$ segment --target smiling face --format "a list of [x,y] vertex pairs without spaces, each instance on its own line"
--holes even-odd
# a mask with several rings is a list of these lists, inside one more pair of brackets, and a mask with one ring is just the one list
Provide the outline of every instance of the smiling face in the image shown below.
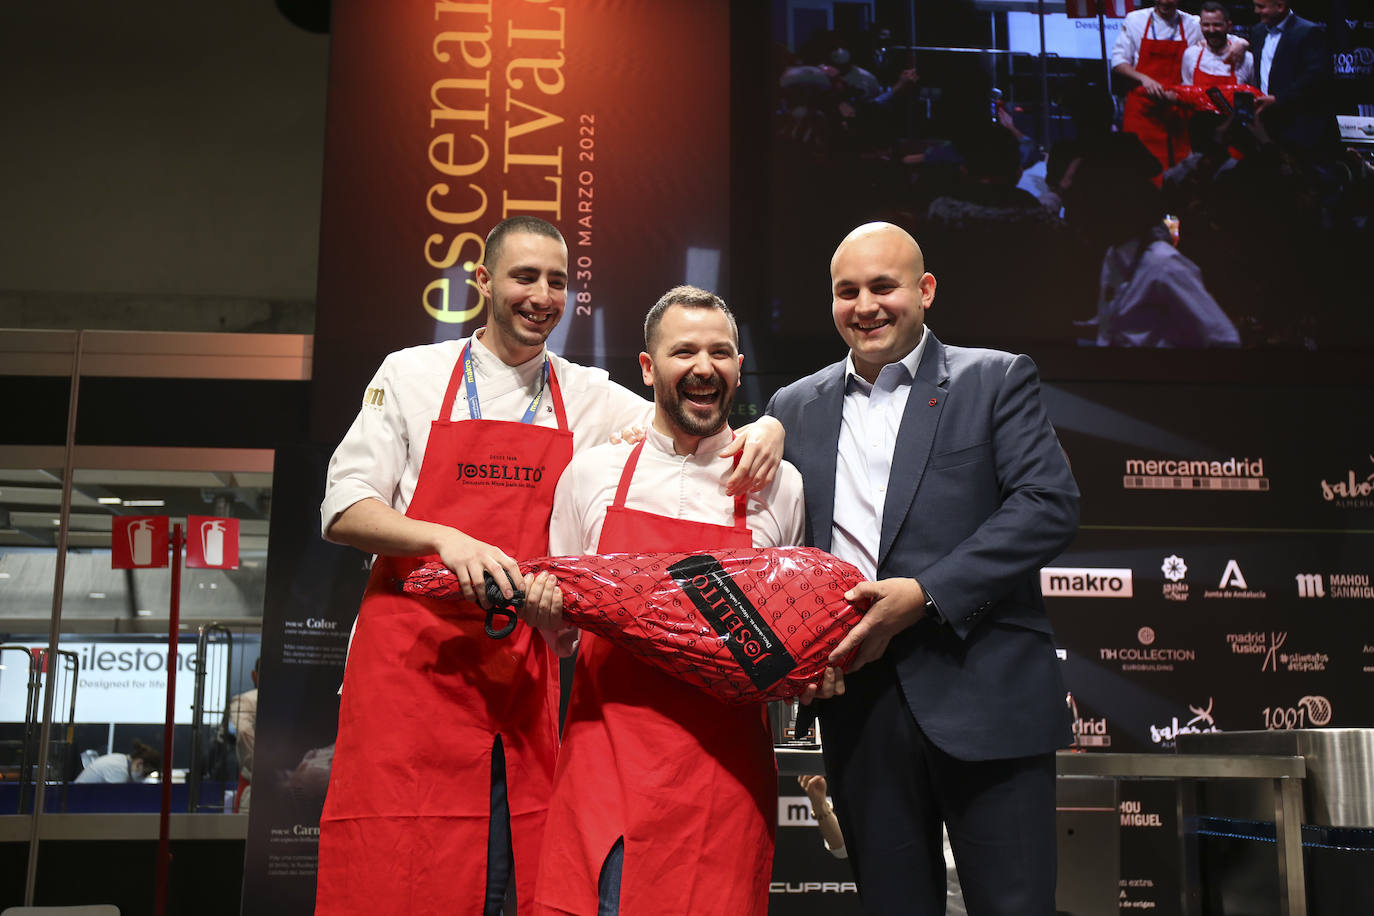
[[920,341],[924,326],[924,314],[934,300],[936,280],[924,270],[921,249],[907,232],[889,223],[872,223],[856,229],[842,242],[831,261],[832,311],[837,330],[849,346],[858,373],[872,383],[883,366],[898,361],[910,353]]
[[1287,0],[1254,0],[1254,11],[1263,25],[1271,27],[1276,25],[1284,19],[1288,11]]
[[479,291],[490,299],[491,313],[483,343],[510,365],[518,365],[536,356],[563,313],[567,291],[567,248],[559,239],[527,232],[512,232],[503,241],[495,263],[478,267],[475,276]]
[[1154,7],[1161,17],[1167,20],[1172,20],[1178,8],[1178,0],[1156,0]]
[[1226,13],[1221,11],[1203,10],[1200,14],[1200,27],[1207,45],[1214,51],[1219,53],[1226,45],[1229,30],[1231,25]]
[[725,427],[738,386],[742,361],[729,317],[717,307],[673,304],[663,312],[653,337],[653,352],[640,353],[643,381],[653,386],[655,394],[655,427],[661,432],[674,438],[680,453],[689,453],[695,449],[694,441],[684,448],[684,440],[695,440],[715,434]]

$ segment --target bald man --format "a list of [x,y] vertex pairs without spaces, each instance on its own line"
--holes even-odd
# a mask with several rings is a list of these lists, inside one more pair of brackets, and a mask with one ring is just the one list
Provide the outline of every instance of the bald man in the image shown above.
[[777,392],[766,410],[790,430],[785,455],[804,476],[808,542],[856,564],[870,577],[847,596],[869,610],[834,655],[859,649],[845,677],[845,693],[822,703],[824,762],[866,913],[944,913],[945,877],[940,826],[947,828],[969,913],[1026,915],[1055,913],[1055,751],[1072,740],[1064,687],[1038,582],[1038,569],[1069,545],[1078,527],[1078,490],[1040,399],[1037,371],[1029,358],[998,351],[945,346],[924,326],[937,286],[913,237],[894,225],[877,222],[856,228],[838,247],[831,263],[833,321],[850,351],[844,359]]

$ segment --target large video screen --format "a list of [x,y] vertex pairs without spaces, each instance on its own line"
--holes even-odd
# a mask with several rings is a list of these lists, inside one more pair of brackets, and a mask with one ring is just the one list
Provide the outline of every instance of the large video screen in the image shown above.
[[1139,18],[1074,18],[1057,2],[1042,19],[1032,4],[966,2],[956,4],[779,2],[752,18],[736,11],[732,99],[754,113],[733,115],[736,167],[734,264],[758,264],[751,276],[731,272],[733,296],[754,306],[755,333],[792,339],[784,359],[823,341],[839,349],[829,314],[828,263],[836,245],[850,229],[871,219],[896,222],[917,237],[939,288],[926,322],[946,343],[997,346],[1076,365],[1069,352],[1109,349],[1113,362],[1091,357],[1092,375],[1107,377],[1146,359],[1122,351],[1164,348],[1194,352],[1189,366],[1207,371],[1198,351],[1290,351],[1343,360],[1374,345],[1374,315],[1369,308],[1370,190],[1374,185],[1373,16],[1346,16],[1340,3],[1303,5],[1315,24],[1287,32],[1278,65],[1266,64],[1262,89],[1257,44],[1226,79],[1206,72],[1236,39],[1250,38],[1257,19],[1249,4],[1230,3],[1202,18],[1224,20],[1217,52],[1203,35],[1199,1],[1180,3],[1182,36],[1179,62],[1158,80],[1166,96],[1151,98],[1113,62],[1140,64]]

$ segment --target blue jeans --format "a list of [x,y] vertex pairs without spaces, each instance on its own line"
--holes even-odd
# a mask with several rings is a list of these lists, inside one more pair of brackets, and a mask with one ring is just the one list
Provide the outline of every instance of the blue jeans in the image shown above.
[[620,889],[624,858],[624,837],[618,839],[607,856],[599,877],[598,888],[598,916],[619,916],[619,907]]

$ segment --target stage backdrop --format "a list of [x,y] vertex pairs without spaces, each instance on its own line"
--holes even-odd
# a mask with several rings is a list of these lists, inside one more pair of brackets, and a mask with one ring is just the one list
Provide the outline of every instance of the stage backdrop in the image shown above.
[[334,5],[314,372],[314,433],[317,441],[335,443],[357,410],[366,383],[384,355],[399,348],[464,336],[486,322],[488,306],[473,286],[485,235],[502,217],[536,215],[557,224],[569,243],[570,285],[565,316],[550,342],[554,350],[582,362],[600,362],[608,352],[632,359],[642,348],[642,316],[664,290],[682,281],[719,289],[728,237],[729,17],[725,0],[625,0],[441,2],[358,0]]

